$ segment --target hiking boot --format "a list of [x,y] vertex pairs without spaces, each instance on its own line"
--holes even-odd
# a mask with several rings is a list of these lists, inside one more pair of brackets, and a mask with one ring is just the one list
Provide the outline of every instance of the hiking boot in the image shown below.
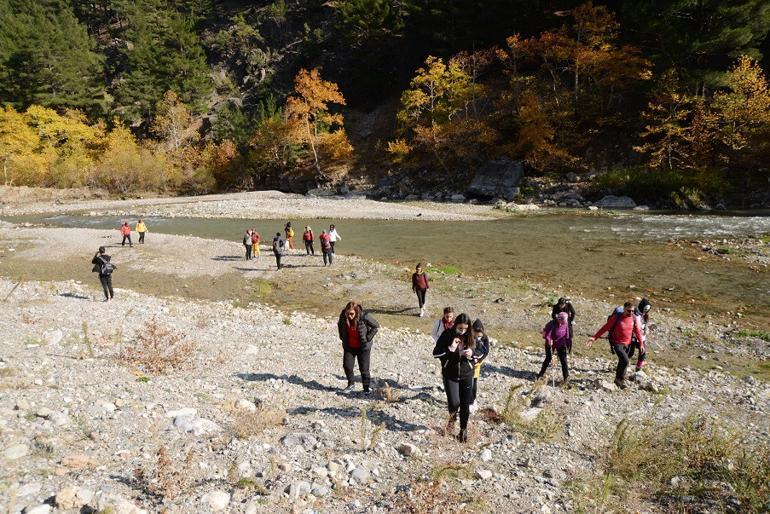
[[621,389],[625,389],[627,387],[624,379],[618,378],[616,378],[614,382],[614,383],[617,387]]
[[368,386],[364,386],[363,388],[363,392],[366,394],[370,393],[371,391],[370,387]]
[[461,429],[458,435],[457,434],[457,439],[458,441],[463,443],[467,443],[468,439],[467,428],[465,429]]

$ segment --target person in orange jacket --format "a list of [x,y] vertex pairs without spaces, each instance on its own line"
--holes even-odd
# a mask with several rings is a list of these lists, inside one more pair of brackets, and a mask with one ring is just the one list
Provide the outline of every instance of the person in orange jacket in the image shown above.
[[132,247],[131,234],[131,229],[127,221],[124,221],[120,228],[120,232],[122,236],[122,241],[121,246],[125,246],[126,239],[129,243],[130,247]]
[[607,333],[614,352],[618,357],[618,364],[616,370],[615,384],[622,389],[626,388],[625,379],[625,371],[629,364],[628,347],[631,345],[633,336],[635,336],[640,345],[640,351],[644,351],[644,347],[645,341],[638,318],[634,312],[635,308],[633,303],[629,301],[624,304],[622,312],[614,313],[610,316],[605,324],[588,341],[586,345],[590,347],[596,339]]

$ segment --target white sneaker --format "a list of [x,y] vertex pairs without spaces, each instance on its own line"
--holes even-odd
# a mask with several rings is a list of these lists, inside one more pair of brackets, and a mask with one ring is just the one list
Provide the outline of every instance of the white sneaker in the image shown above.
[[478,406],[476,402],[474,402],[470,404],[469,409],[471,413],[475,413],[478,409]]
[[424,315],[424,308],[421,308],[420,312],[419,317],[423,317]]

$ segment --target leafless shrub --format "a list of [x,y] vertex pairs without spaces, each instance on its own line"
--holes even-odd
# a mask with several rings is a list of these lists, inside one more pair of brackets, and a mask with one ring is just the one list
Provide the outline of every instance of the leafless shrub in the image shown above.
[[162,374],[168,371],[182,368],[187,361],[191,358],[197,346],[196,344],[186,339],[184,335],[174,332],[170,329],[161,325],[153,318],[146,326],[143,331],[138,334],[133,344],[124,346],[119,356],[119,360],[130,365],[137,366],[148,372]]

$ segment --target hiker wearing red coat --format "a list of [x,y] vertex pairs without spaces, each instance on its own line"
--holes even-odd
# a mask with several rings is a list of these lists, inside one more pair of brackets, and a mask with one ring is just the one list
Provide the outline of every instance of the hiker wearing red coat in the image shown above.
[[125,246],[126,239],[129,243],[130,247],[132,247],[131,234],[131,229],[127,221],[124,221],[120,228],[120,232],[123,237],[121,245]]
[[419,313],[419,317],[424,317],[424,308],[426,301],[426,294],[429,287],[428,275],[423,272],[421,263],[418,263],[415,272],[412,276],[412,289],[416,294],[418,299]]
[[594,336],[590,338],[587,344],[590,347],[596,339],[607,333],[614,352],[618,357],[618,364],[616,370],[615,384],[622,389],[626,387],[625,380],[625,372],[629,363],[628,348],[632,341],[632,336],[635,336],[643,351],[644,348],[644,338],[638,318],[634,313],[634,306],[632,302],[626,302],[623,307],[623,312],[611,315],[606,323],[598,330]]

